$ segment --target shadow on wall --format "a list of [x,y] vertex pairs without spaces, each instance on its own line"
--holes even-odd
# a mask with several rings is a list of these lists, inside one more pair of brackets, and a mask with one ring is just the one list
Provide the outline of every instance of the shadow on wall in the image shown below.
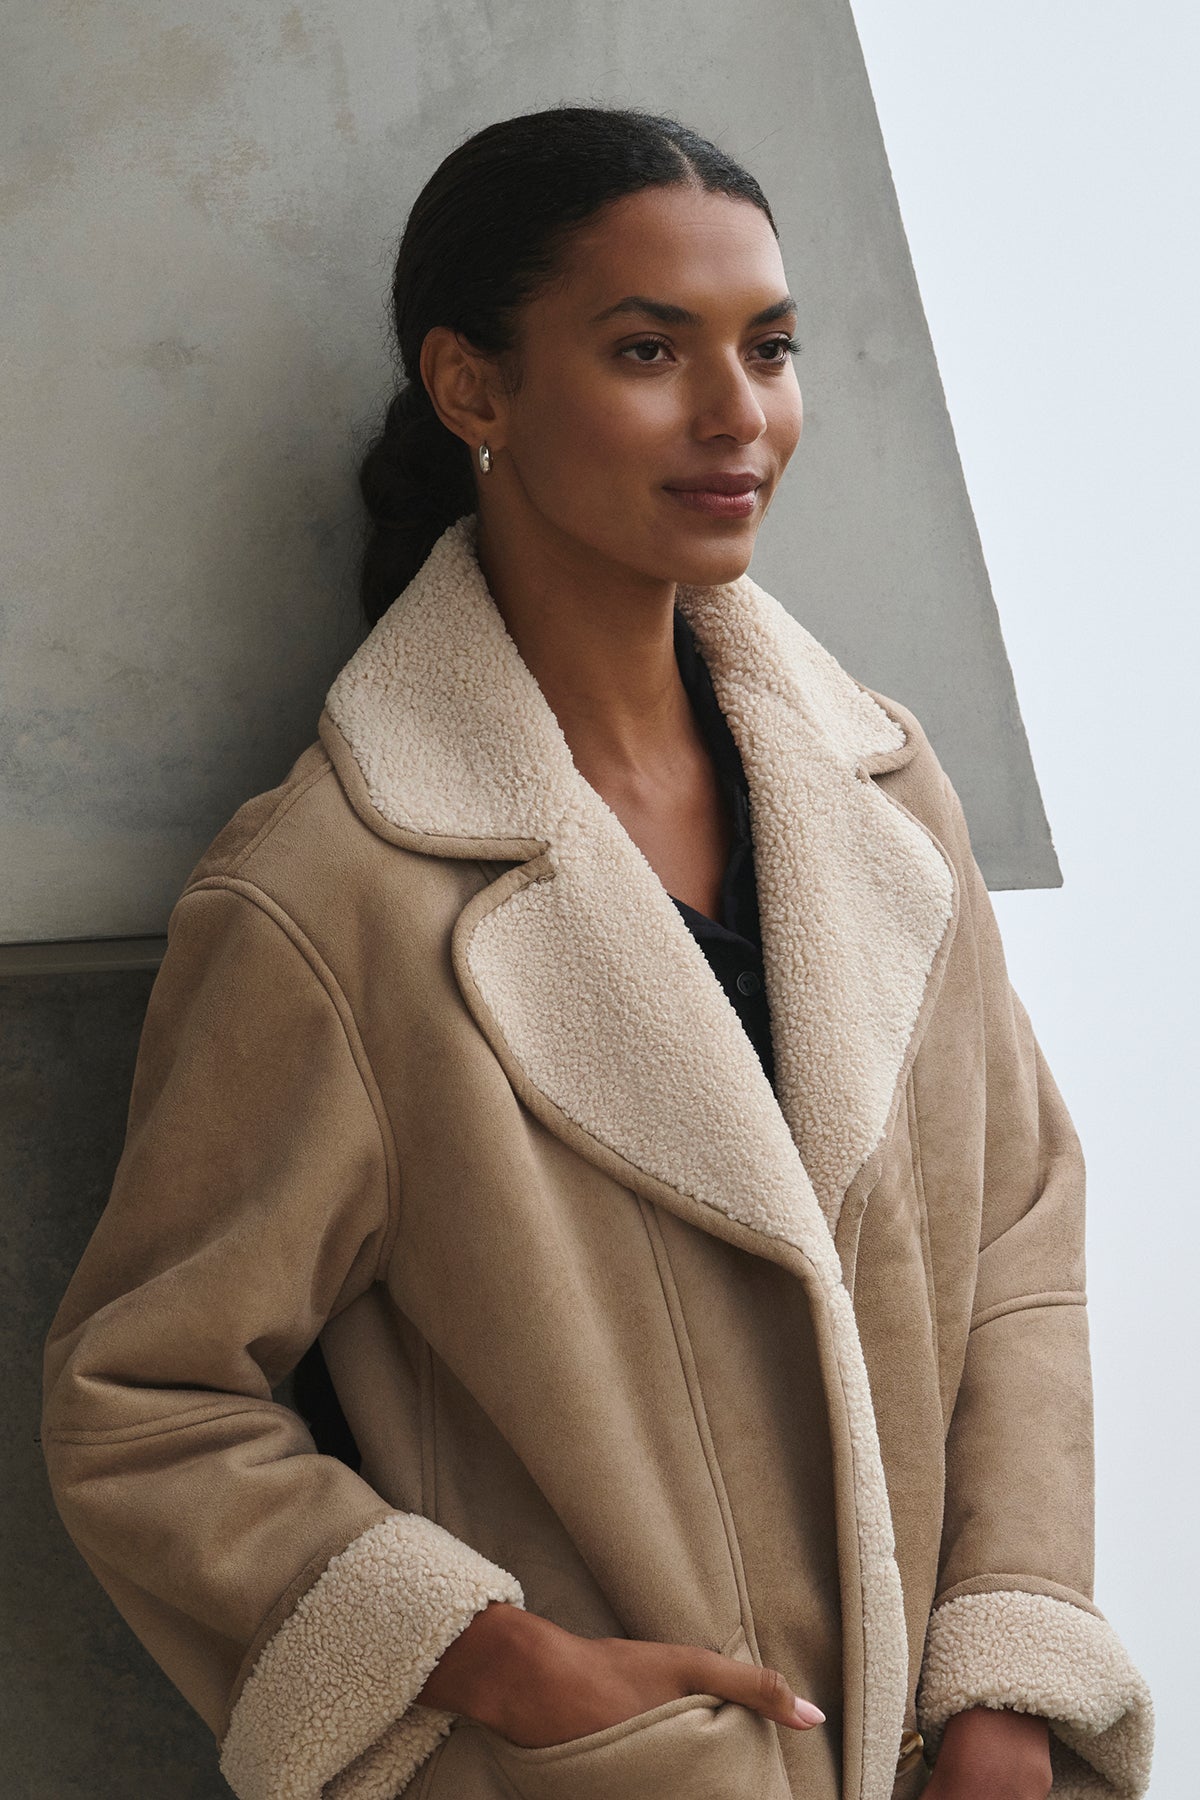
[[133,1794],[184,1800],[220,1800],[231,1792],[219,1772],[214,1738],[136,1639],[91,1574],[63,1527],[50,1492],[40,1446],[41,1350],[51,1319],[105,1202],[120,1153],[136,1048],[154,974],[142,971],[0,979],[0,1190],[5,1195],[4,1253],[0,1266],[6,1380],[3,1389],[7,1474],[3,1495],[4,1533],[10,1545],[0,1628],[0,1738],[5,1743],[3,1792],[46,1800],[129,1800]]

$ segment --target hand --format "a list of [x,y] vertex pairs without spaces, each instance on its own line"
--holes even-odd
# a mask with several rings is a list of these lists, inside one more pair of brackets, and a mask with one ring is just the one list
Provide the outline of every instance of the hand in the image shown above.
[[975,1706],[948,1719],[931,1778],[922,1790],[922,1800],[1047,1800],[1052,1784],[1047,1720],[1015,1711]]
[[698,1647],[620,1638],[581,1638],[522,1608],[494,1601],[449,1645],[416,1697],[418,1703],[465,1714],[524,1748],[546,1747],[620,1723],[663,1702],[693,1693],[711,1693],[739,1703],[781,1724],[804,1730],[823,1722],[825,1715],[809,1702],[797,1699],[781,1673]]

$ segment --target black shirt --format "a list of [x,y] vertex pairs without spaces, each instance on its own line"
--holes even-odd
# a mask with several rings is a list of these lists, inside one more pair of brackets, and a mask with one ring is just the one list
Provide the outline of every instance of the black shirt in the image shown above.
[[708,671],[692,633],[678,609],[674,616],[676,658],[698,723],[708,745],[732,822],[733,834],[730,855],[722,880],[720,919],[711,918],[672,896],[674,903],[706,957],[755,1048],[772,1087],[775,1080],[770,1021],[765,982],[750,822],[748,787],[736,742],[719,706]]

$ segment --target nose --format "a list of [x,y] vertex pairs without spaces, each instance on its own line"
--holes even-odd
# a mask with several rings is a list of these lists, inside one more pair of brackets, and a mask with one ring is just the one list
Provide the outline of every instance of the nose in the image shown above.
[[701,438],[727,437],[740,445],[753,443],[766,429],[767,419],[753,381],[739,358],[725,360],[705,372],[695,399],[695,432]]

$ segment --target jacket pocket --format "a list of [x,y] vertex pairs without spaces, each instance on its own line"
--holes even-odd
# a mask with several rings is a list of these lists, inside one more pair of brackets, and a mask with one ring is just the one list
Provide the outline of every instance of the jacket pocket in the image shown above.
[[522,1800],[659,1800],[789,1800],[774,1723],[741,1704],[710,1695],[689,1695],[673,1699],[604,1729],[551,1746],[525,1749],[482,1727],[490,1752],[512,1793]]

